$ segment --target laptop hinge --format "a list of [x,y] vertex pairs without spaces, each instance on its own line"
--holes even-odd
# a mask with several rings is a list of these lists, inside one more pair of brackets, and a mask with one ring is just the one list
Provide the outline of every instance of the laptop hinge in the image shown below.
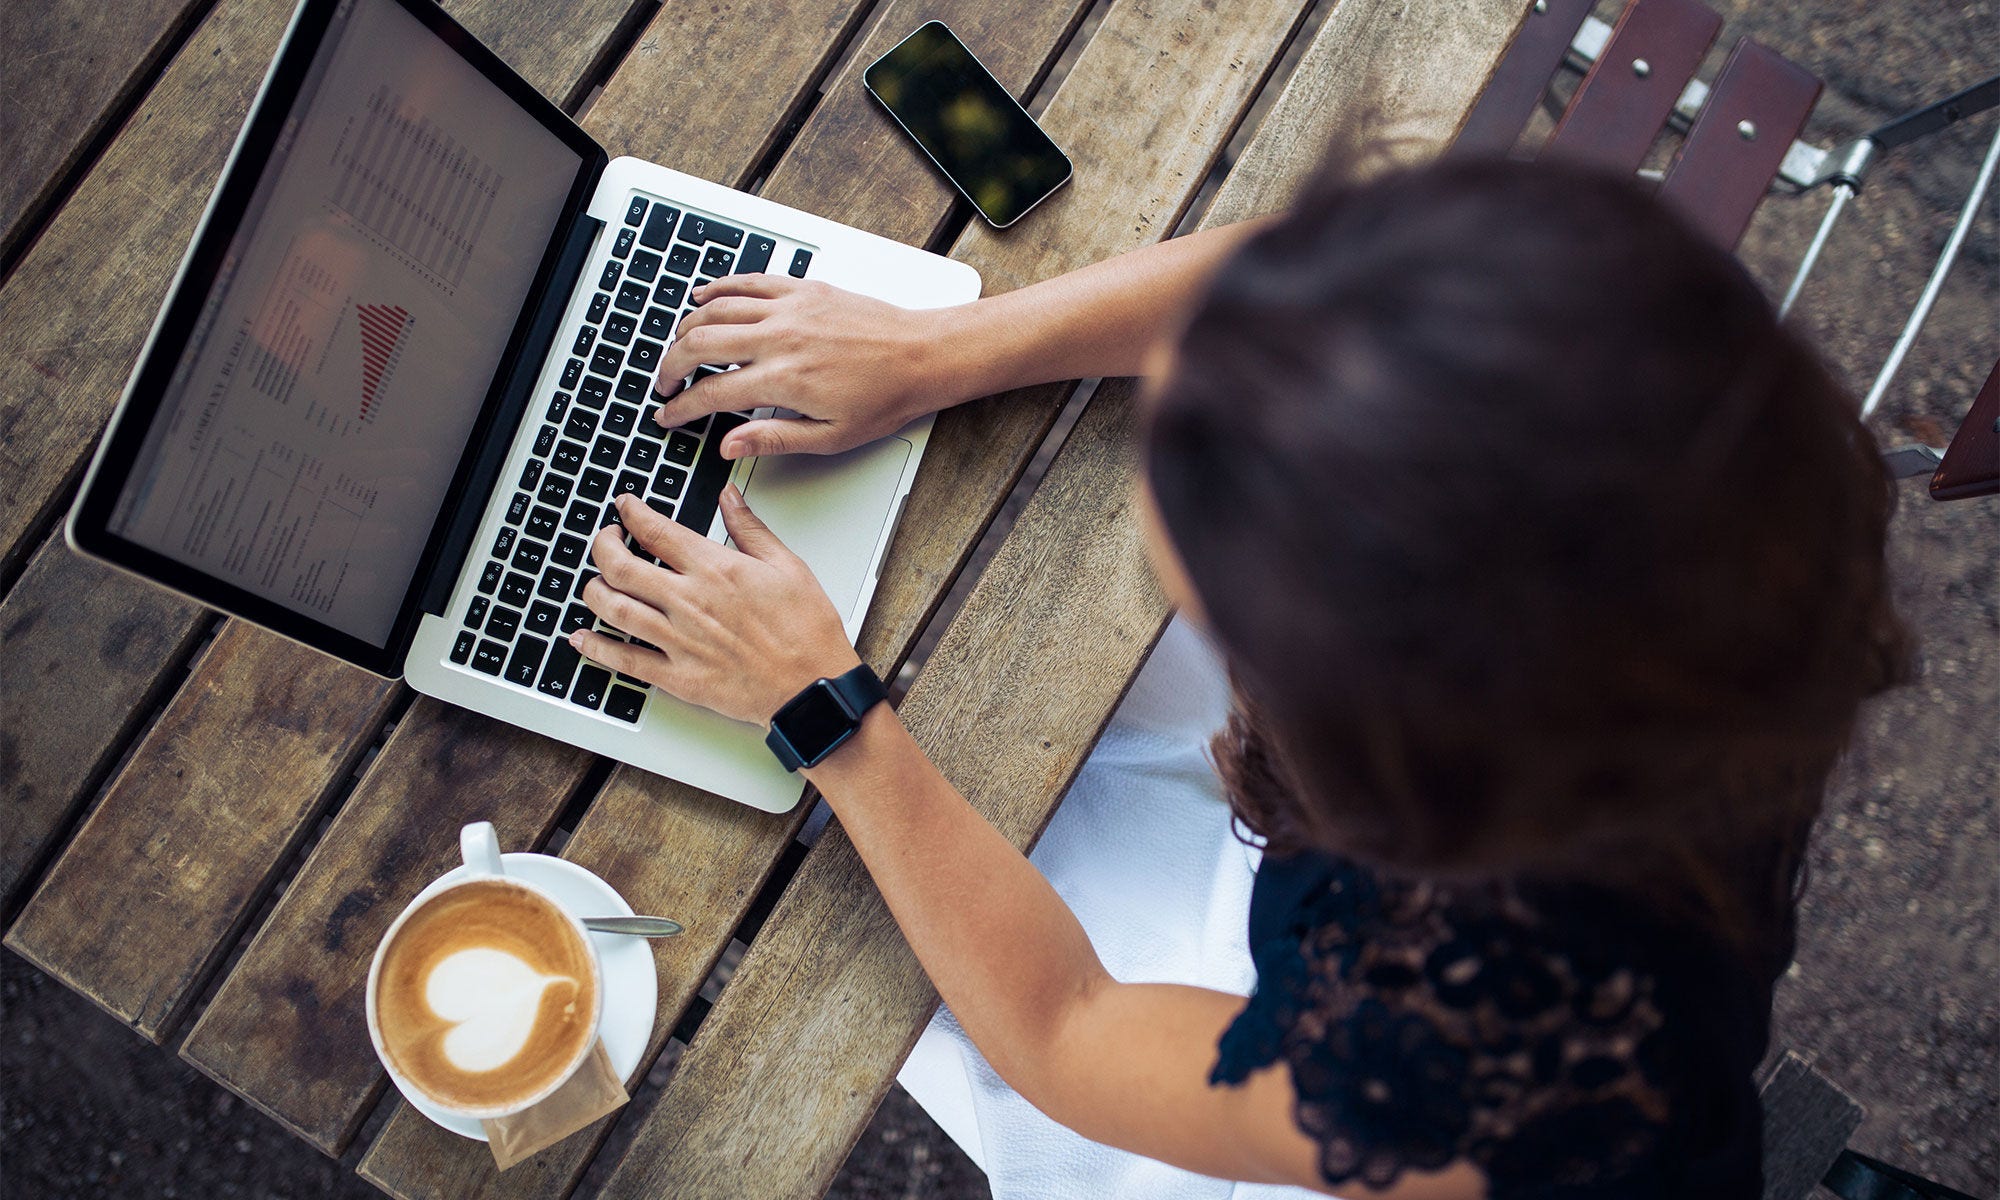
[[520,352],[514,362],[488,435],[482,441],[419,600],[422,611],[442,617],[504,462],[580,276],[604,223],[586,213],[578,213],[565,239],[548,286],[543,290]]

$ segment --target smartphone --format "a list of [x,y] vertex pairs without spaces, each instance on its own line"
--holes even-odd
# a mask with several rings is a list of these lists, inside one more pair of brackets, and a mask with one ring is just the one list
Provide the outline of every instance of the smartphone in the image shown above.
[[931,20],[868,67],[863,74],[864,86],[917,143],[954,187],[995,227],[1007,228],[1071,177],[1071,162],[1025,110],[942,22]]

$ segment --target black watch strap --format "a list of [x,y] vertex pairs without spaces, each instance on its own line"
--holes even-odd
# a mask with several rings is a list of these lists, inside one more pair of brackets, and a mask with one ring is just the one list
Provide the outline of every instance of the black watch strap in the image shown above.
[[873,670],[864,663],[835,678],[815,680],[782,707],[773,718],[765,742],[783,766],[792,771],[813,767],[854,734],[868,711],[887,698],[887,688]]

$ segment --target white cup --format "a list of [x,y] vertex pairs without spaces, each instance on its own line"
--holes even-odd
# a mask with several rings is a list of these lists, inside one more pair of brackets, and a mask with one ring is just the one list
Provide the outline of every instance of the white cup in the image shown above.
[[[462,868],[432,882],[419,892],[391,924],[378,946],[369,970],[365,999],[367,1026],[375,1052],[393,1081],[406,1093],[416,1093],[439,1110],[464,1118],[490,1120],[527,1110],[557,1091],[589,1057],[600,1031],[604,1004],[603,970],[594,941],[577,916],[569,912],[547,890],[517,876],[507,876],[494,825],[487,821],[465,825],[461,831]],[[414,912],[444,894],[475,882],[489,881],[504,878],[508,885],[534,893],[564,917],[586,949],[594,999],[589,1036],[582,1041],[580,1049],[552,1082],[531,1095],[498,1107],[468,1108],[445,1103],[400,1073],[390,1059],[379,1027],[376,994],[385,951]]]

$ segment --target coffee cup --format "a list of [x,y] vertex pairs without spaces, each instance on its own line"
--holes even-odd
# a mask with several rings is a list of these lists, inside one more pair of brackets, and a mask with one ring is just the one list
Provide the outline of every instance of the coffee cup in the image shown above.
[[524,1111],[560,1089],[587,1059],[598,1036],[604,1004],[602,968],[593,941],[579,920],[542,887],[507,873],[492,824],[478,821],[461,829],[463,868],[428,885],[392,922],[372,960],[366,988],[367,1026],[377,1055],[396,1084],[452,1115],[486,1121]]

